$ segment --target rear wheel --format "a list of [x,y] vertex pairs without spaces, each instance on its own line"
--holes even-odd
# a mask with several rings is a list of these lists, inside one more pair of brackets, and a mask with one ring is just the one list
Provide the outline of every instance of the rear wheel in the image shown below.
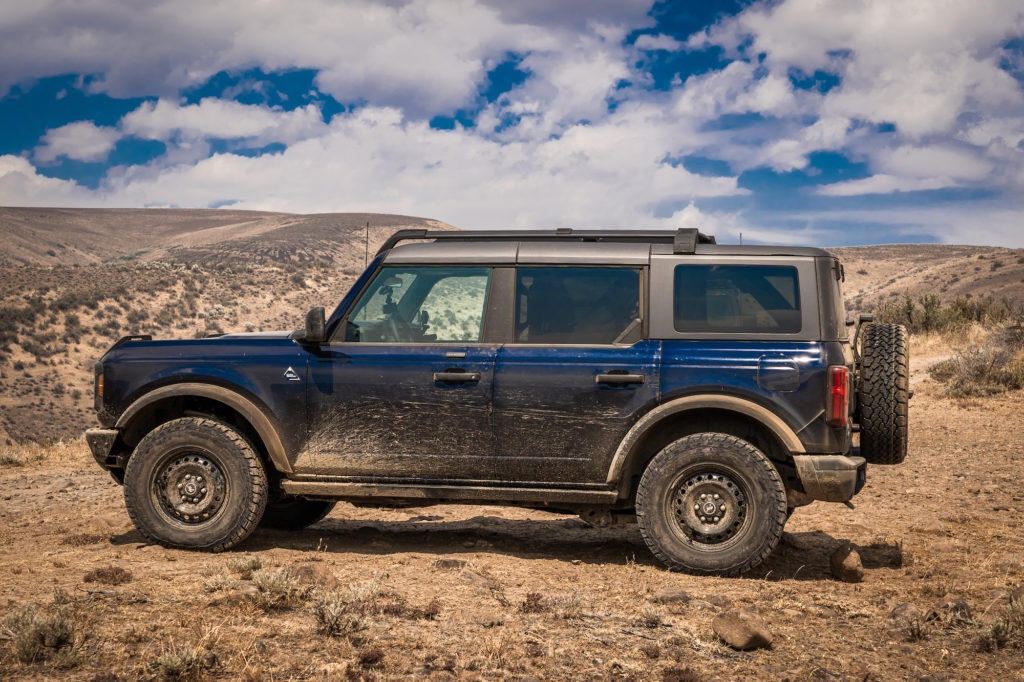
[[908,334],[905,326],[892,324],[870,324],[862,330],[862,356],[857,400],[859,417],[861,454],[870,464],[898,464],[904,461],[907,452],[909,384]]
[[672,443],[655,456],[642,476],[637,493],[637,518],[643,537],[653,553],[670,568],[698,574],[737,575],[757,566],[770,554],[778,542],[787,517],[787,500],[783,481],[771,461],[757,449],[742,439],[719,433],[704,433],[686,437]]
[[257,526],[266,506],[268,486],[262,462],[249,442],[231,427],[211,419],[190,417],[173,420],[157,427],[140,441],[126,467],[124,489],[127,510],[134,524],[148,539],[169,547],[219,551],[227,549],[246,539]]
[[335,501],[312,500],[293,496],[286,496],[281,499],[268,502],[264,515],[260,523],[260,527],[282,530],[300,530],[312,525],[326,517],[336,505]]

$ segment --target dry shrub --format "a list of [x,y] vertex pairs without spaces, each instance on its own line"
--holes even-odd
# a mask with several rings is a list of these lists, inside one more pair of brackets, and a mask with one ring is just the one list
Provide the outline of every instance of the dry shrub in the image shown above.
[[985,345],[973,345],[956,352],[952,358],[933,365],[929,370],[931,377],[946,385],[945,395],[955,398],[978,397],[1000,394],[1010,390],[1024,389],[1024,326],[1014,325],[992,330]]
[[312,611],[317,623],[317,630],[319,634],[336,637],[349,637],[362,630],[366,629],[367,625],[359,613],[352,611],[345,591],[335,590],[324,595],[312,604]]
[[311,588],[300,581],[289,568],[282,568],[274,571],[262,569],[253,571],[250,578],[258,591],[253,598],[257,606],[266,611],[291,608],[303,602],[309,595]]
[[23,456],[12,448],[4,448],[0,450],[0,466],[20,467],[25,465],[25,460]]
[[160,655],[148,666],[156,674],[158,679],[180,681],[195,680],[201,678],[208,669],[212,667],[215,657],[206,654],[202,648],[194,645],[172,643],[169,647],[164,648]]
[[367,668],[380,666],[385,656],[385,651],[378,647],[367,647],[360,650],[357,654],[357,660],[362,667]]
[[118,585],[130,582],[133,578],[132,573],[126,569],[115,566],[108,566],[95,569],[86,573],[83,579],[84,582],[91,583],[99,583],[107,585]]
[[543,594],[532,592],[527,594],[520,605],[518,610],[523,613],[542,613],[550,609]]
[[3,621],[3,632],[10,641],[15,657],[23,663],[30,663],[47,659],[62,650],[73,646],[76,626],[63,605],[56,605],[49,611],[42,611],[36,604],[30,603],[7,615]]
[[243,580],[250,580],[254,571],[260,570],[264,568],[264,562],[261,556],[250,554],[231,558],[227,563],[228,570],[236,574]]
[[62,543],[71,546],[82,546],[100,543],[108,540],[109,536],[105,535],[90,533],[80,533],[67,536]]
[[689,667],[670,667],[662,671],[662,682],[701,682],[702,678]]
[[651,628],[656,628],[661,626],[663,621],[663,615],[661,611],[655,607],[647,604],[643,609],[641,615],[641,623],[644,627]]
[[349,585],[342,589],[331,590],[321,595],[312,606],[313,615],[316,619],[318,633],[334,636],[347,636],[366,628],[366,616],[389,616],[414,620],[432,620],[440,614],[441,605],[437,598],[422,606],[411,605],[402,595],[393,592],[380,590],[376,581]]
[[983,651],[989,652],[1005,648],[1024,649],[1024,596],[1018,596],[1010,600],[1009,604],[1001,609],[994,619],[981,634],[979,641],[979,648]]

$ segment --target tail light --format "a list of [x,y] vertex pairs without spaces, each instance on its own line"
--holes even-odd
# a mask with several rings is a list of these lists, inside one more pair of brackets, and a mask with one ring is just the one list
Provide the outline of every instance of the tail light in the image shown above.
[[844,366],[833,366],[828,368],[827,397],[826,419],[828,426],[839,427],[847,426],[849,422],[848,416],[850,403],[850,370]]

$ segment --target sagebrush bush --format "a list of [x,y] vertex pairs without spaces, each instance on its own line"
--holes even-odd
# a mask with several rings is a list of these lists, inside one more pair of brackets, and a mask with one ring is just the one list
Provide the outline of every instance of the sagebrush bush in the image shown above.
[[251,579],[258,591],[254,598],[255,604],[266,611],[293,607],[305,600],[311,589],[300,581],[288,567],[275,570],[264,569],[251,571]]
[[945,391],[948,396],[956,398],[989,396],[1003,393],[1007,391],[1024,389],[1024,327],[1018,324],[999,328],[990,333],[987,342],[982,346],[971,346],[956,351],[953,357],[932,366],[929,370],[931,377],[947,385]]
[[1024,312],[1020,303],[1004,298],[983,297],[975,299],[962,296],[944,305],[937,294],[924,294],[915,299],[907,293],[897,299],[879,303],[869,310],[874,316],[876,322],[905,325],[910,333],[937,332],[941,333],[960,332],[975,324],[990,326],[1017,324],[1024,318]]
[[1011,648],[1024,649],[1024,597],[1011,598],[1008,605],[1004,607],[982,633],[979,642],[980,648],[984,651],[992,651],[1004,648]]
[[10,640],[15,656],[21,663],[30,663],[43,660],[60,650],[73,645],[76,628],[75,622],[71,619],[63,605],[55,605],[45,611],[35,604],[30,603],[7,615],[3,621],[3,629]]

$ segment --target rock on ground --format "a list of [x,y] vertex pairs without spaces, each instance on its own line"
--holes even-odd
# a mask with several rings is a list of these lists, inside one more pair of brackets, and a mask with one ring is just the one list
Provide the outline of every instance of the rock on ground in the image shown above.
[[843,582],[853,583],[862,582],[864,575],[864,570],[860,555],[851,543],[845,543],[834,551],[830,558],[831,569],[832,575]]
[[761,648],[770,648],[772,641],[772,636],[764,620],[755,612],[745,609],[723,611],[712,620],[712,627],[716,635],[732,648],[739,650],[747,650]]

